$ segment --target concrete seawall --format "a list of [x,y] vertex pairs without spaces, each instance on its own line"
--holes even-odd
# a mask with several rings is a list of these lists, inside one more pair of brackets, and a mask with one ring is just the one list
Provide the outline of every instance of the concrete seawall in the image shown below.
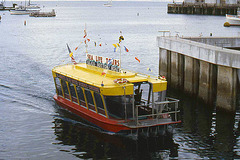
[[238,48],[240,45],[240,37],[226,38],[221,37],[217,38],[209,37],[201,38],[203,37],[189,37],[185,38],[173,37],[163,37],[157,37],[157,39],[159,50],[159,74],[167,76],[168,83],[172,88],[176,88],[189,94],[194,95],[208,104],[216,104],[217,107],[231,112],[236,110],[237,94],[239,92],[240,64],[240,51],[229,49],[226,48]]

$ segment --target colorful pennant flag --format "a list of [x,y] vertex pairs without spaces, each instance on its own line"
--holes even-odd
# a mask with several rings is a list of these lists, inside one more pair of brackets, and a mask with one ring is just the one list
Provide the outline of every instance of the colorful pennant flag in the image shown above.
[[129,50],[124,46],[126,52],[129,52]]
[[135,58],[140,64],[140,60],[136,57]]
[[120,45],[118,44],[120,43],[115,43],[117,44],[113,44],[114,48],[114,52],[118,52],[117,51]]
[[69,55],[71,58],[73,55],[72,51]]
[[87,34],[86,29],[84,29],[84,37],[82,38],[86,38]]
[[147,68],[147,71],[153,72],[152,71],[150,68]]
[[117,52],[119,48],[119,47],[115,48],[114,47],[114,52]]
[[71,56],[71,62],[72,60],[73,64],[77,64],[77,63],[74,58],[73,55],[73,53],[71,51],[69,45],[68,47],[68,43],[67,46],[69,53],[70,58]]
[[113,61],[113,58],[108,60],[108,65],[111,65]]
[[75,52],[76,51],[83,42],[79,42],[81,43],[75,48]]

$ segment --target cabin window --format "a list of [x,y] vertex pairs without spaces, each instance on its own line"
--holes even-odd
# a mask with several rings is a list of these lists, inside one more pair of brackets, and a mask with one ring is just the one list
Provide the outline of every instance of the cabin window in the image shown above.
[[133,99],[131,95],[127,95],[126,98],[126,102],[125,100],[125,96],[106,96],[105,99],[108,112],[109,115],[115,118],[125,119],[125,101],[126,103],[126,108],[127,118],[132,118],[133,116],[133,108],[132,102],[133,104]]
[[102,99],[101,95],[98,93],[94,92],[94,96],[97,108],[98,108],[99,113],[103,114],[104,115],[105,115],[105,111]]
[[68,99],[70,99],[68,90],[66,82],[62,80],[62,86],[64,94],[64,97]]
[[88,104],[90,104],[94,105],[93,98],[91,92],[89,90],[85,90],[85,92]]
[[56,88],[57,94],[62,96],[62,92],[60,79],[57,77],[55,78]]
[[82,88],[78,86],[76,86],[78,96],[79,100],[82,105],[86,106],[86,104],[83,104],[81,103],[85,102],[85,100]]
[[85,90],[85,94],[87,99],[88,107],[90,109],[95,111],[95,108],[92,95],[90,91],[89,90]]
[[73,84],[69,83],[69,87],[72,98],[73,103],[74,102],[77,102],[76,94],[75,89]]

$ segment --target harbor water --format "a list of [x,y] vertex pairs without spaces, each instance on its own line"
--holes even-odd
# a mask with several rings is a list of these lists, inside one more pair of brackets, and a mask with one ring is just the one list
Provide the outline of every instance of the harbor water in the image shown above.
[[[113,58],[119,58],[119,51],[115,52],[112,44],[117,43],[121,32],[124,38],[123,45],[128,48],[129,52],[121,51],[121,64],[123,68],[158,76],[158,49],[156,43],[156,36],[162,35],[157,31],[166,30],[171,31],[171,35],[186,36],[232,36],[240,36],[239,27],[222,27],[226,20],[224,16],[220,16],[167,14],[167,2],[113,2],[113,7],[104,7],[105,2],[101,1],[87,2],[88,1],[74,2],[55,1],[51,2],[42,1],[33,3],[40,4],[43,11],[50,11],[55,8],[56,17],[48,17],[36,18],[25,15],[10,15],[9,11],[1,11],[0,36],[0,159],[8,160],[15,159],[57,159],[177,159],[240,159],[240,115],[238,111],[234,114],[222,113],[211,107],[200,103],[192,97],[185,96],[184,93],[168,92],[168,95],[181,100],[179,106],[182,123],[176,126],[172,137],[145,138],[140,136],[137,140],[126,137],[103,132],[96,127],[89,124],[77,116],[66,111],[57,106],[53,99],[55,91],[51,70],[54,66],[71,62],[66,45],[66,42],[70,47],[76,60],[81,62],[85,61],[85,47],[83,43],[84,28],[86,27],[89,40],[87,51],[92,54]],[[7,6],[12,6],[11,2],[7,2]],[[135,61],[136,56],[141,62]]]

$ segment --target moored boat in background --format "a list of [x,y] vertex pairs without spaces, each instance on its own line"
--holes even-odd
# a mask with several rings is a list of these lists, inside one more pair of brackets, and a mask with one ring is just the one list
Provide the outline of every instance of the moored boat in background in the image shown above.
[[105,7],[112,7],[112,0],[109,0],[108,3],[104,4]]
[[30,0],[29,1],[27,5],[26,4],[24,5],[15,5],[15,8],[12,10],[10,10],[10,14],[13,15],[27,15],[33,12],[39,12],[40,10],[40,6],[31,4]]
[[237,13],[237,15],[234,15],[226,14],[227,23],[228,22],[231,24],[240,24],[240,8],[238,8]]

